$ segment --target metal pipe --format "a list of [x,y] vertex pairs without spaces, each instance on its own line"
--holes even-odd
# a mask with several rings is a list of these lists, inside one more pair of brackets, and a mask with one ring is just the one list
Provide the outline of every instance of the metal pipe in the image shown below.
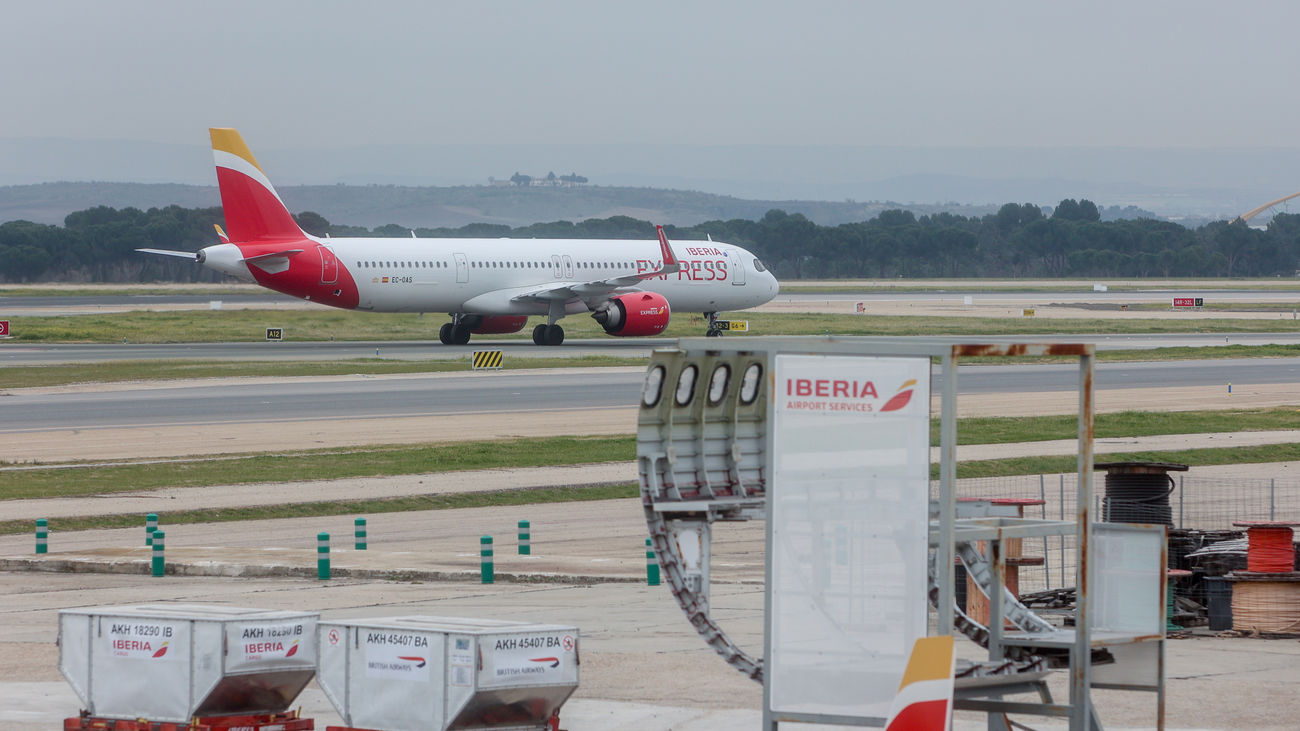
[[941,362],[943,380],[941,402],[939,532],[936,549],[937,559],[936,580],[938,584],[938,626],[940,634],[951,632],[954,625],[954,591],[953,569],[954,545],[953,528],[956,511],[956,495],[957,391],[957,368],[956,359],[950,351],[942,357]]
[[1090,696],[1091,668],[1091,638],[1089,608],[1089,554],[1092,532],[1094,412],[1094,354],[1090,350],[1080,357],[1078,432],[1079,451],[1078,462],[1077,524],[1076,528],[1078,565],[1076,571],[1075,644],[1071,658],[1070,677],[1071,731],[1087,731],[1092,715],[1092,705]]

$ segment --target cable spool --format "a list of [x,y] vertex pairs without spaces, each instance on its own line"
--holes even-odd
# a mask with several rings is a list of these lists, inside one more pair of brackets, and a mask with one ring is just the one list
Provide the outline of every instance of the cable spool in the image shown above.
[[1295,552],[1293,540],[1293,523],[1281,522],[1242,522],[1233,525],[1247,527],[1248,548],[1247,557],[1247,568],[1249,572],[1266,573],[1288,573],[1294,571],[1295,561]]
[[1235,574],[1227,578],[1233,583],[1231,601],[1233,630],[1249,632],[1292,634],[1300,632],[1300,575],[1293,574],[1285,575]]
[[1097,464],[1095,469],[1106,469],[1105,488],[1106,493],[1103,503],[1103,520],[1107,522],[1161,524],[1173,527],[1169,496],[1177,485],[1167,472],[1189,470],[1187,465],[1169,463],[1117,462]]

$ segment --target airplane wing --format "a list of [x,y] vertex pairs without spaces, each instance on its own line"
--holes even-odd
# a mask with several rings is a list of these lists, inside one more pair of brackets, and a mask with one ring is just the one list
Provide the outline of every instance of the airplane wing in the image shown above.
[[678,272],[682,267],[667,239],[662,225],[657,225],[656,229],[661,250],[662,266],[656,271],[587,282],[558,282],[516,293],[510,297],[513,302],[549,302],[557,299],[567,301],[578,299],[585,301],[604,299],[609,295],[621,291],[637,291],[638,285],[647,280]]

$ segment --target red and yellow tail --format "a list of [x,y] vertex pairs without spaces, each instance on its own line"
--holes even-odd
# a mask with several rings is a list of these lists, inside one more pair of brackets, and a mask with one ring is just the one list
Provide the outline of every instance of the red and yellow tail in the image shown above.
[[953,636],[922,637],[916,641],[891,709],[885,731],[946,731],[950,730],[955,661]]
[[229,128],[211,128],[210,133],[220,192],[229,240],[233,242],[250,242],[288,240],[300,240],[308,238],[294,220],[237,130]]

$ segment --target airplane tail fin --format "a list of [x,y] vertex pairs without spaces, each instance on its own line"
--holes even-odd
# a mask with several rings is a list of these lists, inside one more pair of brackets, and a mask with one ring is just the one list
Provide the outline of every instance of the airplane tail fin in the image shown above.
[[896,696],[892,704],[886,731],[948,731],[950,727],[954,684],[953,677],[955,665],[954,641],[951,635],[923,637],[916,640]]
[[230,128],[211,128],[210,133],[217,175],[229,240],[236,242],[250,242],[308,238],[294,220],[237,130]]

